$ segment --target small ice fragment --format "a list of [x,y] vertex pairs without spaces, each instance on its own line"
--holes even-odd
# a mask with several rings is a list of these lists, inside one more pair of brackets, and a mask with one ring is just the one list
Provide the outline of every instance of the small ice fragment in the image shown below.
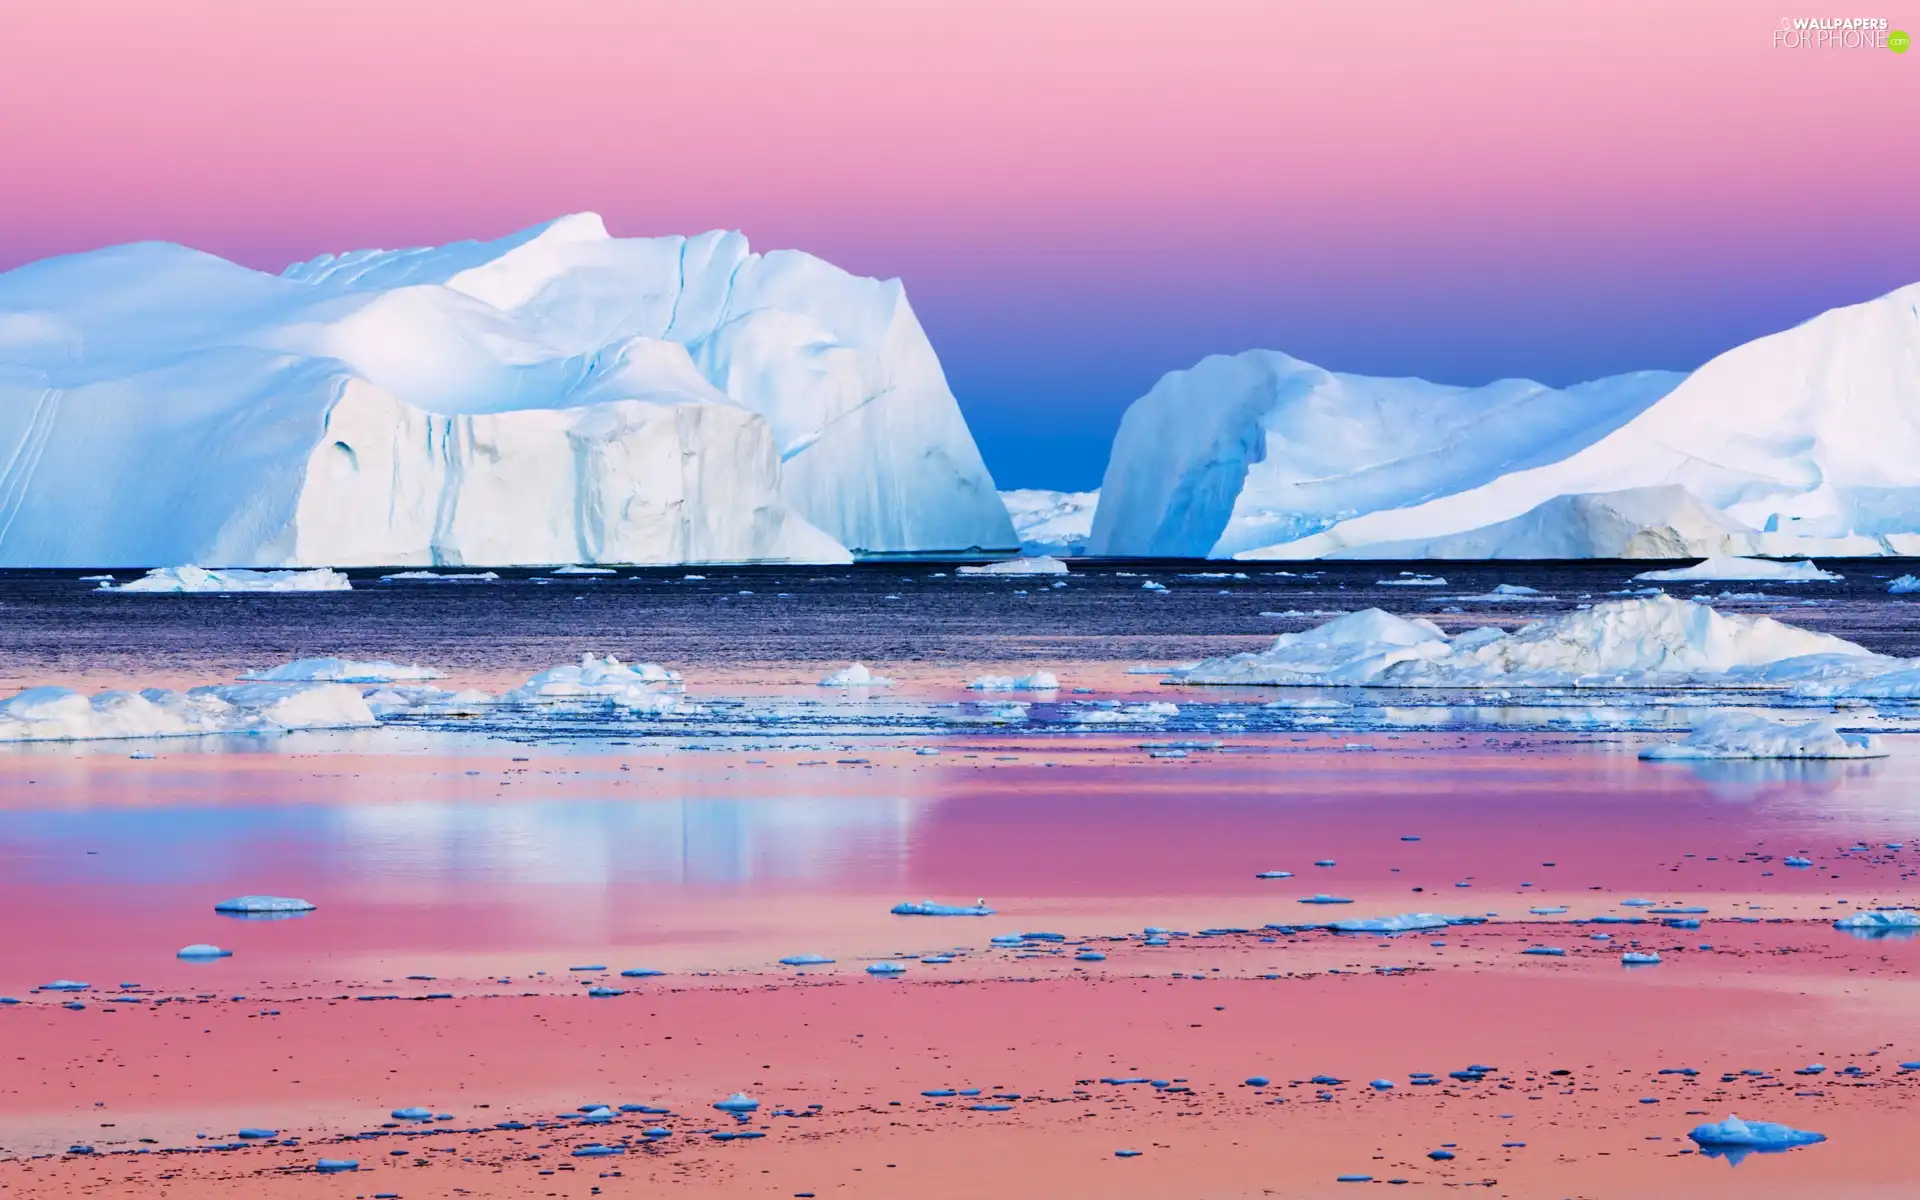
[[1621,959],[1623,965],[1632,966],[1657,965],[1662,961],[1660,955],[1656,952],[1627,951],[1622,954]]
[[91,983],[63,979],[58,979],[41,986],[42,991],[54,991],[77,992],[91,989]]
[[1274,870],[1257,872],[1255,878],[1264,879],[1279,879],[1290,878],[1294,875],[1291,871]]
[[571,972],[604,972],[609,969],[603,964],[590,964],[588,965],[575,965],[568,968]]
[[626,994],[625,989],[601,986],[588,988],[587,995],[594,998],[608,998],[621,996]]
[[1835,920],[1832,927],[1842,930],[1869,932],[1920,928],[1920,913],[1904,909],[1879,909],[1859,912]]
[[277,1138],[278,1130],[250,1127],[238,1130],[236,1136],[243,1139],[255,1140]]
[[176,958],[190,960],[204,960],[231,957],[233,952],[211,944],[190,944],[176,951]]
[[314,1170],[319,1173],[337,1173],[358,1171],[359,1167],[359,1160],[345,1159],[321,1158],[315,1164]]
[[224,913],[258,914],[263,913],[300,913],[314,911],[316,907],[312,902],[297,898],[263,895],[243,895],[218,902],[214,907],[214,911]]
[[1530,915],[1562,915],[1569,911],[1568,907],[1563,905],[1556,906],[1537,906],[1529,909]]
[[719,1110],[734,1113],[746,1113],[756,1111],[760,1105],[759,1101],[749,1096],[743,1092],[737,1091],[724,1100],[714,1103],[713,1107]]
[[1522,950],[1521,954],[1540,956],[1566,956],[1567,952],[1564,948],[1551,946],[1534,946]]
[[1778,1123],[1759,1121],[1743,1121],[1736,1116],[1729,1116],[1725,1121],[1697,1126],[1687,1136],[1701,1147],[1754,1149],[1759,1150],[1782,1149],[1818,1143],[1827,1140],[1824,1134],[1800,1130]]
[[1128,1158],[1141,1156],[1142,1152],[1134,1149],[1118,1149],[1114,1151],[1114,1156],[1118,1158]]
[[431,1109],[417,1106],[409,1106],[392,1110],[391,1117],[396,1120],[405,1120],[424,1121],[431,1120],[434,1115]]
[[889,687],[894,682],[889,678],[877,675],[862,663],[856,662],[822,678],[819,682],[819,686],[856,688],[869,687]]
[[647,978],[660,976],[665,973],[661,970],[649,968],[629,968],[621,971],[620,976],[630,978]]
[[877,962],[869,965],[865,968],[867,973],[878,976],[887,976],[903,974],[907,968],[898,963],[892,962]]
[[625,1154],[625,1148],[621,1146],[593,1143],[574,1148],[571,1152],[572,1157],[598,1157]]
[[1812,866],[1812,861],[1808,858],[1790,855],[1783,859],[1783,865],[1794,868],[1806,868]]
[[1297,902],[1305,904],[1327,905],[1338,904],[1348,904],[1354,902],[1349,898],[1337,897],[1321,893],[1310,897],[1302,898]]
[[1380,1091],[1385,1091],[1393,1089],[1394,1083],[1390,1080],[1382,1078],[1370,1081],[1369,1086],[1375,1090]]
[[800,954],[783,957],[778,960],[781,965],[792,966],[808,966],[833,964],[835,960],[829,957],[816,954]]
[[958,916],[984,916],[993,915],[995,910],[980,903],[971,906],[942,904],[927,900],[897,903],[890,911],[893,915],[949,917]]
[[1105,961],[1107,957],[1106,954],[1098,951],[1087,950],[1079,952],[1075,956],[1076,961],[1089,962],[1096,962]]
[[1246,1086],[1256,1088],[1263,1088],[1269,1085],[1270,1079],[1264,1076],[1253,1076],[1248,1078],[1244,1081]]

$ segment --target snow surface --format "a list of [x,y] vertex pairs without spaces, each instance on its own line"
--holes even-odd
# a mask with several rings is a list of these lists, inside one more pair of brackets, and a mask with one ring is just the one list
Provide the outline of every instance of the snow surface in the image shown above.
[[0,742],[156,738],[226,734],[268,734],[300,729],[355,728],[375,725],[377,720],[356,687],[335,683],[275,684],[251,683],[198,687],[184,693],[157,688],[129,691],[106,691],[90,697],[60,686],[31,687],[0,703]]
[[416,665],[401,665],[385,660],[361,661],[332,657],[318,657],[295,660],[270,669],[242,672],[241,680],[273,682],[312,682],[379,683],[434,680],[441,677],[440,671]]
[[1704,561],[1689,567],[1647,571],[1633,576],[1636,581],[1661,582],[1712,581],[1821,582],[1840,581],[1844,576],[1826,571],[1807,561],[1784,562],[1740,557],[1710,557]]
[[1866,678],[1905,667],[1905,661],[1882,657],[1843,639],[1801,629],[1763,616],[1723,614],[1704,604],[1661,595],[1609,601],[1523,626],[1510,634],[1486,626],[1451,637],[1429,620],[1400,618],[1376,608],[1348,614],[1306,631],[1280,635],[1268,650],[1206,660],[1171,674],[1171,681],[1189,684],[1340,685],[1407,687],[1547,686],[1618,687],[1647,686],[1784,686]]
[[[1509,461],[1510,442],[1466,436],[1447,448],[1459,464],[1424,494],[1374,492],[1353,497],[1338,522],[1286,531],[1265,540],[1223,539],[1213,550],[1219,556],[1264,544],[1263,557],[1315,557],[1390,543],[1427,543],[1514,520],[1556,498],[1675,486],[1746,534],[1723,547],[1688,545],[1691,552],[1842,556],[1920,553],[1920,283],[1864,303],[1829,310],[1793,328],[1729,349],[1686,378],[1637,404],[1626,402],[1551,446],[1528,430],[1517,440],[1527,453]],[[1140,471],[1177,478],[1186,458],[1174,448]],[[1382,420],[1418,423],[1417,406],[1401,402]],[[1149,509],[1125,524],[1149,529],[1156,515]],[[1110,482],[1102,510],[1122,511]],[[1290,463],[1298,451],[1288,443],[1282,456]],[[1696,523],[1693,535],[1718,536]],[[1098,519],[1094,550],[1103,548]]]
[[799,251],[752,252],[740,233],[624,239],[610,237],[599,217],[582,212],[488,242],[323,256],[271,276],[171,243],[144,243],[45,260],[0,275],[0,444],[15,447],[0,498],[0,565],[130,565],[190,561],[229,565],[435,565],[774,560],[846,562],[850,549],[875,552],[1010,551],[1018,542],[932,349],[897,280],[860,279]]
[[1038,489],[1015,489],[1000,492],[1000,496],[1006,507],[1023,552],[1028,554],[1076,556],[1086,553],[1100,491],[1066,492]]
[[819,686],[828,687],[886,687],[892,685],[893,680],[875,674],[862,663],[856,662],[822,678],[819,682]]
[[[242,569],[209,569],[188,565],[150,570],[141,578],[117,585],[102,581],[97,590],[130,593],[202,593],[315,592],[352,590],[347,575],[325,568],[305,570],[265,571]],[[0,554],[4,554],[4,540],[0,540]]]
[[1699,716],[1688,736],[1681,741],[1651,746],[1641,751],[1639,757],[1646,760],[1742,759],[1849,759],[1886,757],[1888,753],[1866,734],[1839,732],[1839,718],[1833,717],[1806,722],[1780,722],[1753,713],[1723,712]]
[[956,574],[963,577],[1020,576],[1054,576],[1070,574],[1067,565],[1058,559],[1047,555],[1040,555],[975,565],[963,565],[956,568]]
[[1702,1147],[1758,1149],[1781,1149],[1823,1142],[1827,1138],[1823,1134],[1795,1129],[1782,1124],[1760,1121],[1743,1121],[1736,1116],[1729,1116],[1725,1121],[1698,1125],[1687,1136]]

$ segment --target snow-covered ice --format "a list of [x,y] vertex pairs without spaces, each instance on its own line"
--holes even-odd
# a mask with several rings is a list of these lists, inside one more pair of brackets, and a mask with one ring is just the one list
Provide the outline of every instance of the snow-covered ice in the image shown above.
[[177,737],[223,734],[268,734],[293,730],[356,728],[378,723],[356,687],[332,683],[286,684],[249,683],[198,687],[183,693],[160,688],[103,692],[89,697],[62,686],[31,687],[0,703],[0,741],[67,741]]
[[0,565],[124,565],[192,561],[226,565],[442,565],[776,560],[846,562],[851,552],[1011,552],[1019,543],[937,360],[898,280],[860,279],[797,250],[754,254],[740,233],[614,239],[597,216],[582,212],[489,242],[320,256],[273,277],[178,245],[150,242],[49,259],[0,275],[0,442],[29,448],[15,465],[17,502]]
[[1761,1121],[1744,1121],[1732,1115],[1722,1122],[1702,1124],[1690,1131],[1689,1138],[1702,1147],[1762,1150],[1788,1148],[1818,1143],[1827,1140],[1824,1134],[1799,1130],[1783,1124]]
[[1884,757],[1889,753],[1867,734],[1841,732],[1838,728],[1841,718],[1831,717],[1805,722],[1780,722],[1761,715],[1736,712],[1705,713],[1695,719],[1691,732],[1681,740],[1643,748],[1638,757],[1648,760],[1735,759],[1852,759]]
[[1353,613],[1308,630],[1280,635],[1268,650],[1206,660],[1169,676],[1175,682],[1192,684],[1347,685],[1387,687],[1574,686],[1589,687],[1774,686],[1869,678],[1907,665],[1831,635],[1812,632],[1762,616],[1723,614],[1696,602],[1660,595],[1609,601],[1528,624],[1509,634],[1488,626],[1451,636],[1430,621],[1397,617],[1376,608]]
[[1057,691],[1061,684],[1051,672],[1040,671],[1021,676],[987,675],[974,678],[968,685],[969,690],[990,691]]
[[889,678],[875,674],[863,663],[855,662],[822,678],[818,686],[851,688],[882,687],[892,686],[893,681]]
[[121,593],[162,593],[166,594],[207,593],[213,594],[252,593],[323,592],[352,590],[349,577],[326,567],[303,570],[268,571],[245,569],[210,569],[187,565],[150,570],[140,578],[123,584],[101,583],[97,590]]
[[239,677],[243,680],[269,682],[312,682],[377,683],[426,681],[440,678],[442,673],[431,668],[414,665],[401,665],[385,660],[363,661],[331,657],[298,659],[273,668],[243,672]]
[[1023,576],[1054,576],[1070,574],[1068,566],[1057,558],[1047,555],[1030,556],[982,564],[970,564],[957,567],[955,573],[959,576],[970,577]]
[[1074,556],[1085,553],[1099,496],[1099,491],[1065,492],[1040,489],[1015,489],[1000,492],[1025,554]]
[[1808,561],[1779,561],[1768,559],[1723,556],[1710,558],[1689,567],[1654,570],[1640,573],[1633,577],[1636,581],[1659,582],[1716,581],[1760,581],[1786,583],[1840,581],[1844,576],[1823,570]]

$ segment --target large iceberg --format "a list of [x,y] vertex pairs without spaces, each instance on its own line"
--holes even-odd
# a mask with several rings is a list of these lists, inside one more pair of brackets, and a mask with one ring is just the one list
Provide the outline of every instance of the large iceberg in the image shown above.
[[1024,553],[1055,556],[1078,556],[1086,553],[1100,491],[1065,492],[1042,489],[1014,489],[1000,492]]
[[377,723],[358,688],[339,683],[250,684],[202,686],[183,693],[152,687],[139,692],[109,691],[90,697],[60,686],[31,687],[0,703],[0,742],[154,738],[225,734],[263,734],[294,730],[366,727]]
[[801,252],[752,253],[739,233],[616,240],[594,214],[574,214],[492,242],[323,256],[273,277],[175,244],[145,243],[50,259],[0,275],[0,441],[11,447],[0,497],[0,565],[444,565],[749,560],[846,561],[850,550],[876,553],[1011,550],[1018,542],[934,354],[898,282],[858,278]]
[[[1605,554],[1614,546],[1636,556],[1920,554],[1920,283],[1733,348],[1686,377],[1653,372],[1613,377],[1560,391],[1511,380],[1476,389],[1332,374],[1266,350],[1210,360],[1168,376],[1129,410],[1116,440],[1094,525],[1091,552],[1302,558],[1331,556],[1555,557]],[[1686,495],[1628,496],[1643,489],[1683,489]],[[1555,501],[1610,496],[1598,504]]]
[[1715,556],[1688,567],[1646,571],[1633,576],[1635,580],[1657,582],[1757,581],[1795,583],[1800,582],[1833,582],[1843,580],[1843,575],[1821,569],[1811,562],[1802,560],[1785,562],[1766,559]]
[[1588,687],[1688,687],[1693,686],[1820,687],[1869,678],[1911,666],[1907,661],[1880,656],[1854,643],[1759,616],[1724,614],[1697,602],[1660,595],[1611,601],[1528,624],[1510,634],[1488,626],[1450,636],[1429,620],[1401,618],[1375,608],[1346,615],[1309,630],[1281,635],[1268,650],[1205,660],[1170,673],[1170,682],[1189,684],[1344,685],[1395,687],[1571,686]]

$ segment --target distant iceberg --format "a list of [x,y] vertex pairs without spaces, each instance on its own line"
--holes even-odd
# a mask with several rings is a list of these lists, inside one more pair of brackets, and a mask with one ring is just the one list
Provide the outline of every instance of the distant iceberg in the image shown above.
[[1074,556],[1085,554],[1100,491],[1066,492],[1038,489],[1015,489],[1000,492],[1024,554]]
[[961,916],[987,916],[994,915],[995,910],[982,904],[969,906],[942,904],[927,900],[898,903],[889,911],[895,915],[946,917]]
[[601,657],[585,653],[578,664],[563,664],[538,672],[518,687],[505,693],[502,699],[523,703],[554,703],[600,701],[633,711],[663,715],[693,708],[680,694],[683,685],[680,674],[655,663],[626,664],[611,654]]
[[185,960],[208,960],[231,957],[233,952],[211,944],[200,943],[186,946],[176,951],[176,957]]
[[1854,913],[1834,921],[1834,928],[1848,931],[1883,932],[1920,930],[1920,913],[1905,909],[1878,909]]
[[1783,1124],[1760,1121],[1743,1121],[1735,1115],[1721,1122],[1699,1125],[1689,1132],[1689,1138],[1702,1147],[1729,1149],[1776,1150],[1819,1143],[1827,1140],[1824,1134],[1799,1130]]
[[1394,933],[1445,928],[1457,923],[1456,919],[1434,913],[1407,913],[1385,917],[1352,919],[1333,922],[1329,927],[1338,933]]
[[314,911],[317,905],[303,899],[278,896],[252,894],[234,897],[217,903],[214,907],[216,912],[232,914],[299,913]]
[[875,674],[861,662],[855,662],[822,678],[819,682],[819,686],[856,688],[892,686],[893,681],[889,678]]
[[480,582],[496,582],[502,577],[496,572],[490,571],[463,573],[443,573],[430,570],[411,570],[379,576],[382,582],[440,582],[457,583]]
[[963,577],[1000,576],[1056,576],[1070,574],[1068,566],[1058,559],[1047,555],[1040,555],[975,565],[963,565],[956,568],[956,574]]
[[1696,719],[1689,735],[1681,741],[1650,746],[1641,751],[1639,757],[1646,760],[1743,759],[1855,759],[1885,757],[1889,754],[1870,736],[1860,733],[1843,733],[1837,728],[1840,718],[1832,717],[1800,723],[1780,722],[1755,714],[1727,712],[1706,714]]
[[1713,581],[1820,582],[1840,581],[1844,576],[1818,568],[1811,561],[1786,561],[1741,557],[1711,557],[1693,566],[1643,572],[1632,577],[1637,581],[1660,582]]
[[1488,626],[1451,636],[1427,619],[1398,617],[1375,608],[1352,613],[1306,631],[1280,635],[1268,650],[1209,659],[1169,675],[1173,683],[1399,687],[1523,687],[1799,686],[1865,679],[1909,665],[1833,636],[1801,629],[1763,616],[1719,613],[1707,605],[1662,595],[1608,601],[1526,625],[1510,634]]
[[1887,589],[1888,593],[1897,595],[1920,593],[1920,576],[1906,574],[1895,579],[1890,582]]
[[1023,676],[985,675],[971,680],[967,685],[970,690],[985,691],[1056,691],[1061,687],[1057,677],[1047,671],[1041,671]]
[[241,680],[268,682],[311,682],[378,683],[423,681],[441,678],[440,671],[416,665],[400,665],[387,660],[361,661],[333,657],[302,658],[273,668],[240,673]]
[[347,575],[327,568],[275,571],[232,569],[211,570],[189,565],[149,570],[142,578],[117,585],[102,581],[97,590],[121,593],[273,593],[345,591],[352,589]]
[[281,684],[249,683],[198,687],[184,693],[151,687],[138,692],[110,691],[88,697],[65,687],[47,686],[27,689],[0,703],[0,741],[68,741],[176,737],[222,734],[267,734],[297,730],[369,727],[378,722],[357,688],[339,683]]

